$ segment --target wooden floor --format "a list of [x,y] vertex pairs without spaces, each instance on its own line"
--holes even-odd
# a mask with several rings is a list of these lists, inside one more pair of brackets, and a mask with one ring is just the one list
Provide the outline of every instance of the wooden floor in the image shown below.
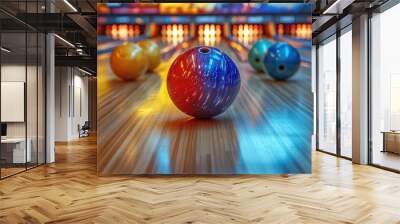
[[245,175],[231,176],[141,177],[99,177],[96,173],[96,139],[91,137],[67,144],[57,144],[56,149],[56,163],[40,167],[0,181],[0,223],[164,223],[341,223],[400,223],[400,175],[368,166],[352,165],[350,161],[345,160],[321,153],[313,152],[313,175],[292,175],[287,178],[276,175],[266,176],[251,176]]
[[15,167],[8,167],[4,168],[1,168],[1,177],[3,178],[17,173],[25,171],[26,169],[25,167],[21,168],[22,167],[13,168]]
[[[285,82],[276,81],[264,74],[256,74],[247,62],[241,61],[238,52],[248,56],[245,47],[240,51],[226,40],[217,45],[234,60],[241,72],[241,89],[235,101],[227,111],[214,119],[206,120],[193,119],[179,111],[173,104],[168,95],[165,81],[169,67],[174,58],[186,48],[199,45],[198,43],[182,44],[182,48],[176,50],[175,55],[162,62],[156,72],[144,75],[137,82],[121,82],[113,75],[107,54],[100,56],[98,62],[98,99],[99,173],[103,175],[140,174],[257,174],[302,173],[310,172],[310,144],[313,126],[313,103],[311,89],[311,73],[310,66],[302,66],[293,78]],[[302,57],[310,58],[310,48],[301,51]]]

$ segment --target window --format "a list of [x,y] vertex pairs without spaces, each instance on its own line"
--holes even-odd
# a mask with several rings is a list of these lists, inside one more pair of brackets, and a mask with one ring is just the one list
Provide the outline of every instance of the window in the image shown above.
[[336,117],[336,75],[337,77],[336,68],[336,37],[334,36],[325,43],[319,45],[318,52],[318,92],[317,90],[318,98],[318,134],[317,145],[318,149],[324,151],[332,153],[336,153],[336,134],[337,130]]
[[371,19],[371,41],[371,65],[372,69],[371,74],[371,105],[370,118],[372,123],[370,132],[372,142],[371,161],[373,164],[397,170],[400,170],[400,105],[399,101],[400,95],[400,64],[398,58],[398,52],[400,52],[400,45],[397,43],[400,38],[400,33],[393,27],[397,27],[400,20],[400,5],[397,5],[379,14],[375,14]]
[[352,158],[352,35],[351,26],[341,32],[340,41],[340,145],[340,154],[345,157]]

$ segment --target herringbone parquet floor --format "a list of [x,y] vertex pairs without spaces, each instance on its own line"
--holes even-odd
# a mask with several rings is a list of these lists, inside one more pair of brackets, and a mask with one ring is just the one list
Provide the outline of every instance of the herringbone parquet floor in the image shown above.
[[153,223],[375,223],[400,223],[400,175],[367,166],[352,165],[349,161],[321,153],[313,152],[313,175],[294,175],[287,178],[278,176],[197,176],[173,177],[169,176],[145,177],[98,177],[96,173],[96,139],[92,137],[80,141],[57,145],[57,163],[43,166],[19,175],[0,181],[0,223]]

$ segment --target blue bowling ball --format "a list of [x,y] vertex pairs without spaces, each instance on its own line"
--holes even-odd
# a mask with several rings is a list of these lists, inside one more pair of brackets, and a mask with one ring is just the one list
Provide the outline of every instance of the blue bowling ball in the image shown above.
[[248,60],[250,64],[253,68],[255,70],[258,72],[263,72],[264,70],[263,60],[268,50],[273,44],[272,42],[266,39],[260,39],[254,44],[253,45],[249,51],[248,56]]
[[270,76],[277,80],[285,80],[291,77],[296,73],[299,68],[301,60],[300,55],[296,48],[287,43],[283,42],[278,42],[271,46],[268,51],[264,59],[264,66],[266,70]]
[[201,46],[192,48],[183,53],[176,58],[169,69],[167,77],[167,87],[169,96],[178,109],[191,116],[197,118],[210,118],[218,115],[222,113],[232,104],[240,89],[240,73],[233,60],[227,54],[216,48],[205,46]]

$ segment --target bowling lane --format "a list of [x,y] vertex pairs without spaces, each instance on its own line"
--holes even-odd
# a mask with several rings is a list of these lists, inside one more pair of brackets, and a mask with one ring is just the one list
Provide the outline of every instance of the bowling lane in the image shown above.
[[[121,87],[130,88],[128,87],[136,86],[135,83],[137,84],[149,77],[153,75],[159,73],[152,73],[148,76],[144,76],[140,77],[138,81],[130,83],[123,82],[116,77],[113,73],[109,64],[109,60],[111,52],[114,46],[119,46],[114,43],[104,42],[106,43],[102,43],[100,53],[98,50],[98,78],[98,85],[102,85],[105,87],[102,91],[98,90],[98,98],[104,99],[108,96],[109,95],[104,95],[104,98],[103,98],[103,94],[108,94],[107,90],[108,91],[112,91],[116,90]],[[159,38],[155,38],[154,41],[158,43],[160,47],[162,61],[169,59],[177,52],[174,51],[178,50],[178,51],[187,46],[191,43],[190,40],[186,40],[178,44],[164,41]],[[162,62],[157,71],[162,68]],[[119,95],[114,96],[118,97]]]
[[99,59],[98,66],[99,92],[98,96],[99,114],[98,141],[99,147],[98,162],[103,169],[98,172],[103,175],[124,174],[219,174],[236,173],[240,174],[255,173],[300,173],[310,171],[310,145],[312,129],[312,104],[310,68],[303,65],[293,78],[285,82],[277,82],[262,74],[255,74],[247,63],[237,58],[238,49],[223,41],[218,47],[232,57],[240,70],[242,82],[239,94],[232,106],[224,113],[214,119],[206,120],[192,119],[178,110],[169,98],[165,81],[169,66],[177,55],[188,47],[197,46],[193,43],[181,44],[173,55],[162,63],[155,72],[141,77],[138,81],[128,83],[120,81],[114,77],[106,58]]

